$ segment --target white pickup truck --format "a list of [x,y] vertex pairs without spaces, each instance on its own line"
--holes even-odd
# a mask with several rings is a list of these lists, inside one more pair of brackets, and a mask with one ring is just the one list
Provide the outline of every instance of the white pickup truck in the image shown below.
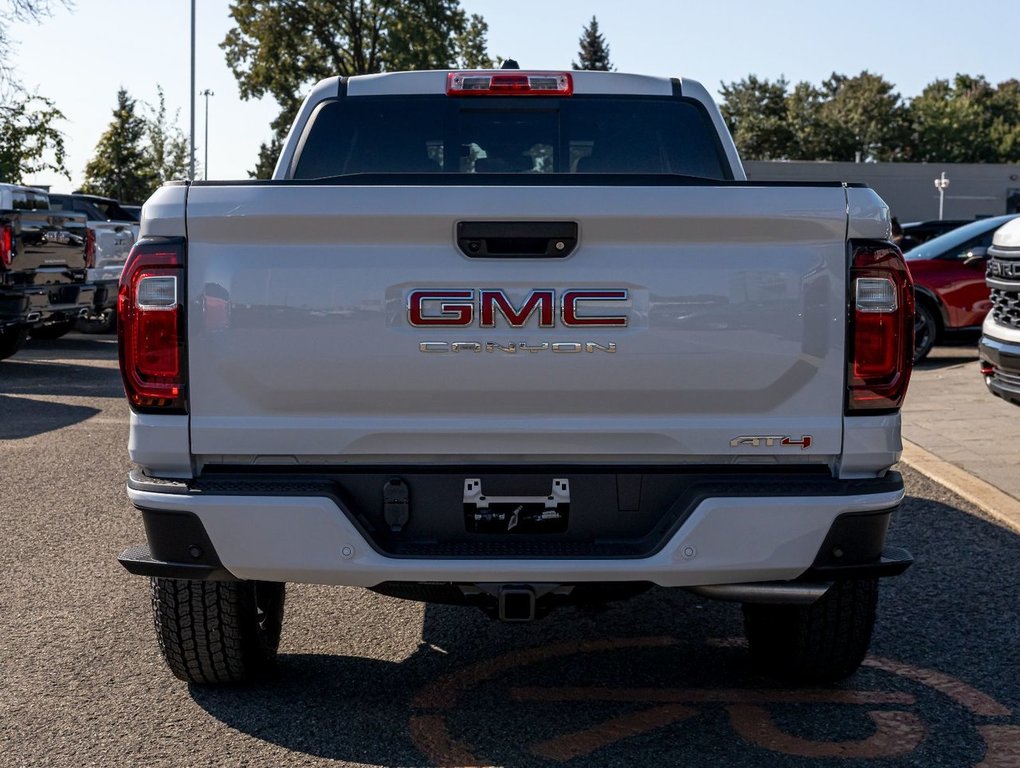
[[301,108],[270,182],[166,184],[144,206],[140,234],[121,279],[118,313],[122,372],[131,408],[129,498],[141,514],[148,542],[119,556],[128,571],[150,577],[159,645],[174,675],[194,683],[237,682],[259,677],[275,662],[287,581],[359,586],[406,598],[479,606],[504,621],[528,621],[559,605],[621,598],[655,585],[743,603],[751,657],[764,671],[799,680],[833,680],[853,673],[866,653],[875,616],[879,578],[905,571],[910,554],[884,544],[887,524],[904,495],[902,478],[890,470],[901,450],[899,413],[912,366],[913,291],[908,271],[890,236],[889,210],[873,191],[855,184],[748,183],[718,109],[697,81],[611,73],[496,70],[410,72],[323,80]]

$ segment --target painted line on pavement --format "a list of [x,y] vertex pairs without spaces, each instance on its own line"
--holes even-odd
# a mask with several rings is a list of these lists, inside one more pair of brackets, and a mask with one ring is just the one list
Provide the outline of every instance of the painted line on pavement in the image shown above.
[[[657,764],[654,755],[676,743],[679,728],[697,729],[697,723],[684,725],[687,720],[726,712],[734,737],[718,745],[720,749],[747,749],[811,759],[874,760],[911,756],[933,735],[945,739],[973,733],[975,754],[983,743],[983,760],[977,768],[1017,768],[1020,764],[1020,725],[1000,720],[1014,716],[1009,708],[963,681],[936,670],[885,658],[867,657],[863,665],[893,678],[873,677],[870,688],[811,689],[626,687],[627,677],[602,675],[581,685],[544,687],[514,683],[574,678],[571,657],[643,651],[662,654],[660,664],[680,653],[680,642],[670,637],[638,637],[567,642],[517,651],[475,662],[431,681],[414,697],[409,730],[416,747],[434,764],[480,767],[511,762],[485,759],[465,739],[464,721],[475,721],[479,700],[489,702],[494,695],[510,700],[514,719],[514,748],[557,763],[577,762],[629,740],[631,750],[652,752],[650,759],[630,759],[627,764]],[[934,699],[903,690],[896,677],[938,693],[970,712],[977,720],[941,708]],[[871,730],[857,738],[843,738],[841,727],[850,711],[856,707],[873,722]],[[550,717],[553,704],[592,703],[600,706],[590,711],[605,718],[594,726],[584,707],[555,707],[557,714],[581,712],[580,717]],[[794,711],[810,717],[818,730],[809,736],[791,718]],[[744,639],[710,639],[712,647],[737,647]],[[561,666],[526,674],[524,668],[548,664]],[[912,764],[922,764],[923,755],[916,755]]]
[[978,507],[992,519],[1015,532],[1020,533],[1020,501],[989,483],[942,459],[910,441],[903,439],[902,462],[925,475]]

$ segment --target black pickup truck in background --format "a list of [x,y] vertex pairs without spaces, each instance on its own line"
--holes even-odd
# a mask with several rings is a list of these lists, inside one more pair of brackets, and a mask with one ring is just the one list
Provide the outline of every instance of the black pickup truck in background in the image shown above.
[[94,249],[94,260],[88,272],[88,282],[95,286],[95,299],[91,314],[77,320],[77,330],[89,333],[105,333],[113,331],[116,326],[116,308],[119,279],[123,266],[138,235],[138,217],[114,199],[77,192],[70,194],[49,194],[50,209],[84,214],[93,239]]
[[20,347],[29,333],[38,338],[54,338],[72,328],[76,319],[88,315],[92,310],[96,288],[87,282],[87,271],[94,258],[94,243],[83,214],[50,210],[48,195],[43,191],[18,185],[0,184],[0,359],[11,357]]

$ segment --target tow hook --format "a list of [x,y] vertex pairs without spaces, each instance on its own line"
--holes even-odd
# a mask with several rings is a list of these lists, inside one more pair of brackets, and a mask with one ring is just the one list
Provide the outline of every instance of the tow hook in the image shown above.
[[576,586],[553,583],[477,583],[475,584],[459,584],[458,588],[463,596],[477,605],[491,617],[507,622],[528,622],[545,615],[554,607],[556,602],[569,599]]
[[536,595],[533,588],[526,586],[507,586],[500,589],[498,597],[498,616],[501,621],[510,622],[525,622],[534,620],[536,616]]

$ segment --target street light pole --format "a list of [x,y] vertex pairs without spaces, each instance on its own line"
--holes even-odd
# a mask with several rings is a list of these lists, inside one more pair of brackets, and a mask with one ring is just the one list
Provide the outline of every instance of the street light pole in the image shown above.
[[204,154],[203,175],[205,180],[209,180],[208,169],[208,150],[209,142],[208,138],[209,116],[209,97],[215,95],[213,91],[209,89],[205,89],[201,94],[205,97],[205,127],[204,150]]
[[190,90],[190,146],[189,179],[194,181],[195,177],[195,97],[196,93],[195,82],[195,51],[196,47],[195,22],[195,9],[196,5],[195,0],[191,0],[191,68],[190,81],[191,85]]
[[945,191],[950,185],[950,181],[946,176],[945,170],[943,171],[940,176],[934,180],[935,186],[939,193],[939,221],[943,220]]

